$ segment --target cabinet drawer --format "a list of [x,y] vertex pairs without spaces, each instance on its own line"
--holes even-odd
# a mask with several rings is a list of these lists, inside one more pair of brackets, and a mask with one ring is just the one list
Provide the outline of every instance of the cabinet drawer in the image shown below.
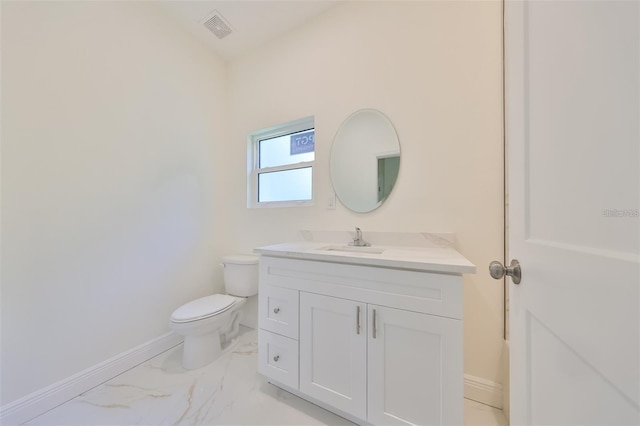
[[296,290],[279,287],[271,285],[261,285],[259,296],[259,328],[266,330],[294,339],[298,339],[298,334],[299,292]]
[[294,389],[298,389],[299,366],[298,345],[298,341],[263,330],[259,330],[259,369],[260,373],[281,383]]

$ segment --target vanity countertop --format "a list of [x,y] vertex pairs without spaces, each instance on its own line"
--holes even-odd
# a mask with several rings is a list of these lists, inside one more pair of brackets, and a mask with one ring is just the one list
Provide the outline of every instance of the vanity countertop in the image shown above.
[[419,247],[374,245],[370,247],[354,247],[339,243],[311,241],[301,241],[271,245],[255,248],[254,252],[262,255],[307,260],[406,269],[433,272],[458,274],[467,273],[475,273],[477,267],[451,247]]

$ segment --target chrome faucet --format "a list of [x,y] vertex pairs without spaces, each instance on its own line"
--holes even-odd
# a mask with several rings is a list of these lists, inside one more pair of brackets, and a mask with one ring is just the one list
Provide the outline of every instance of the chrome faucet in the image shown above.
[[372,245],[368,242],[367,242],[362,239],[362,232],[360,228],[356,226],[355,231],[355,237],[352,242],[349,243],[349,245],[354,246],[362,247],[366,247]]

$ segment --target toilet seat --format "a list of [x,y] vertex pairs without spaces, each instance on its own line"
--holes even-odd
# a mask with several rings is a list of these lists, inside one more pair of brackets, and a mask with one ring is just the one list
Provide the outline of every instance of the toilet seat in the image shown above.
[[182,323],[196,321],[217,315],[231,308],[237,299],[232,296],[223,294],[215,294],[200,298],[187,303],[176,309],[171,316],[171,321],[177,323]]

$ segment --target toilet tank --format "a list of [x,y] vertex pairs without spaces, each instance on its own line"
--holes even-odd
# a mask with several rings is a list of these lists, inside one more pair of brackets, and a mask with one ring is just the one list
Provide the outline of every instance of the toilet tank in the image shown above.
[[258,267],[259,257],[251,255],[230,255],[222,257],[222,262],[224,269],[224,281],[226,290],[228,294],[236,296],[245,297],[256,295],[258,292]]

